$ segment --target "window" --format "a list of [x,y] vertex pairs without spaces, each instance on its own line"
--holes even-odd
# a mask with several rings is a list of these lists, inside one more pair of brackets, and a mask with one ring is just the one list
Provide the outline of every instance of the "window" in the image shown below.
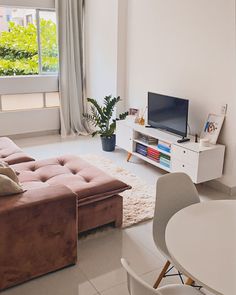
[[33,21],[33,17],[32,14],[28,14],[30,15],[26,15],[26,24],[28,25],[30,22],[32,25]]
[[15,8],[0,7],[0,76],[38,75],[53,74],[57,73],[58,69],[58,52],[56,26],[56,16],[55,11],[50,10]]

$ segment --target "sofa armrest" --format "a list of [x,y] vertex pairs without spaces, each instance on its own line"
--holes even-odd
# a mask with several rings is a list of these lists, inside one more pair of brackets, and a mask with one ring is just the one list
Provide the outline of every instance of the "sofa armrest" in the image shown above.
[[61,185],[37,189],[33,189],[18,195],[4,197],[0,197],[0,291],[7,288],[31,279],[67,266],[75,264],[77,260],[77,202],[76,195],[66,187]]
[[9,211],[16,210],[17,208],[21,208],[30,206],[34,205],[38,203],[47,203],[55,201],[57,198],[57,200],[65,198],[70,198],[74,199],[74,202],[77,202],[76,194],[71,191],[70,189],[63,185],[56,185],[54,186],[49,186],[41,188],[33,189],[24,192],[20,194],[11,195],[0,197],[0,216],[3,212],[5,213]]

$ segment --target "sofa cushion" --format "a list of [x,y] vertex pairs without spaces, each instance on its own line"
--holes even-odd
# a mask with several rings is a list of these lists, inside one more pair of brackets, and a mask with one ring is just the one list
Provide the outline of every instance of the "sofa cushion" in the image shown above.
[[0,160],[2,160],[10,165],[13,164],[24,162],[33,161],[34,159],[25,153],[10,139],[6,137],[0,137]]
[[77,194],[79,202],[83,202],[96,199],[102,199],[114,195],[132,187],[109,175],[80,158],[75,156],[61,156],[63,157],[17,164],[12,166],[15,169],[20,173],[18,177],[24,188],[28,190],[35,188],[45,187],[51,185],[56,185],[63,184]]

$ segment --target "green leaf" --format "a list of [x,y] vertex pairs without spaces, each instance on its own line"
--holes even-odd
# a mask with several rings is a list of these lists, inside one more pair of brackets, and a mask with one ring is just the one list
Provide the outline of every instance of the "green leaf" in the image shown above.
[[[38,66],[38,54],[37,31],[36,24],[29,24],[25,27],[12,22],[8,22],[9,30],[0,33],[0,76],[25,75],[33,75],[39,73]],[[58,68],[58,50],[57,43],[56,24],[50,20],[40,19],[40,31],[42,55],[42,64],[44,72],[55,72]]]
[[[116,120],[112,118],[113,114],[116,104],[120,101],[120,97],[113,97],[110,95],[104,97],[103,105],[101,106],[96,100],[91,98],[87,98],[87,99],[90,104],[90,111],[88,114],[84,114],[84,116],[88,121],[90,123],[94,126],[98,128],[92,135],[93,136],[97,134],[99,134],[106,137],[110,137],[114,134],[116,127]],[[119,118],[124,118],[127,116],[128,112],[127,112],[120,115]]]

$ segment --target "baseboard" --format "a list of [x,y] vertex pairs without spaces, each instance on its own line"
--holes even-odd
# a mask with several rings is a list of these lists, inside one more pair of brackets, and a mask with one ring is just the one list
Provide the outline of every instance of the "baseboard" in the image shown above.
[[43,131],[27,133],[11,135],[7,136],[8,137],[14,140],[15,139],[20,139],[32,137],[46,136],[49,135],[57,135],[59,134],[59,130],[50,130],[48,131]]
[[218,191],[220,191],[230,196],[236,196],[236,187],[230,187],[223,183],[218,180],[211,180],[213,181],[209,181],[205,183],[204,184]]

